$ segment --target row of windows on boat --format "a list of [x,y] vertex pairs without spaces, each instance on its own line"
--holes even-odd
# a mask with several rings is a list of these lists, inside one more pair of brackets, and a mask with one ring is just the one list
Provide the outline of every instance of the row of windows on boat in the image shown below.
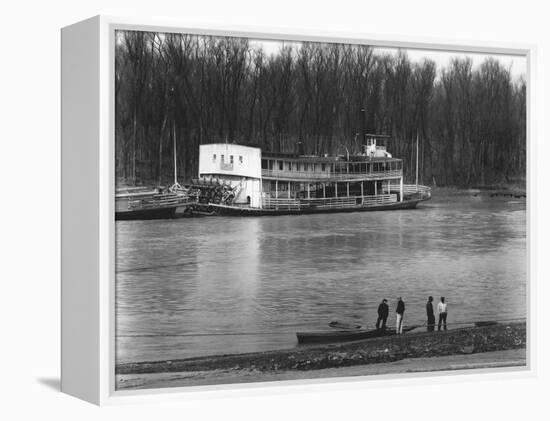
[[[268,170],[291,171],[319,172],[325,172],[329,171],[335,173],[365,173],[398,170],[402,169],[402,160],[395,160],[380,162],[331,163],[310,163],[268,159],[262,159],[261,164],[262,169]],[[235,160],[234,155],[229,155],[229,164],[234,164]],[[225,164],[225,154],[220,154],[220,162]],[[239,164],[243,164],[243,156],[239,155],[238,160]],[[213,153],[213,162],[217,161],[217,155]]]
[[264,193],[275,192],[288,192],[289,190],[292,192],[305,192],[309,191],[313,193],[317,191],[321,192],[325,189],[325,193],[340,192],[340,194],[344,194],[348,191],[358,195],[362,190],[368,194],[378,191],[383,192],[383,186],[389,186],[392,181],[384,181],[362,182],[352,183],[348,182],[322,183],[285,182],[269,181],[263,180],[262,188]]
[[[226,155],[222,154],[220,156],[220,161],[222,164],[225,163],[225,156]],[[231,155],[229,157],[229,164],[234,164],[234,157],[235,156]],[[243,156],[239,156],[238,159],[239,164],[243,164]],[[215,163],[217,159],[217,155],[215,154],[213,154],[213,162]]]
[[371,162],[317,163],[309,163],[290,161],[262,159],[262,169],[265,170],[318,172],[345,173],[362,173],[381,172],[398,170],[402,169],[402,160],[395,160],[380,162]]

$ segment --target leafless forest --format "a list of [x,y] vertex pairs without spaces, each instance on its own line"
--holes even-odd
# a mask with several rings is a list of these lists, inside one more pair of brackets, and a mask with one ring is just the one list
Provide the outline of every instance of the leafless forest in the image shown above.
[[239,38],[123,31],[117,33],[115,73],[116,128],[116,160],[117,182],[127,184],[169,184],[173,176],[173,138],[177,140],[177,159],[180,182],[196,177],[198,169],[198,144],[216,141],[231,142],[260,146],[265,151],[295,151],[300,140],[306,153],[344,154],[346,149],[357,152],[364,133],[389,134],[388,150],[396,157],[403,158],[406,178],[411,181],[415,175],[416,139],[418,132],[420,156],[420,180],[425,184],[464,186],[478,186],[522,180],[526,170],[526,85],[524,79],[513,79],[509,69],[497,60],[489,58],[475,69],[470,58],[452,59],[445,68],[437,68],[435,61],[412,62],[404,51],[393,54],[379,52],[367,46],[337,44],[293,43],[282,48],[279,53],[267,55],[258,44]]

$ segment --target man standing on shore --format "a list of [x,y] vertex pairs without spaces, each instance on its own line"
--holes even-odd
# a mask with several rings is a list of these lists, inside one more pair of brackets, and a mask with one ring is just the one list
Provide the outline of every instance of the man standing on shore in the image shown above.
[[438,332],[439,330],[440,332],[442,323],[443,323],[444,327],[444,330],[447,330],[447,305],[445,302],[445,297],[441,297],[441,299],[438,305],[439,320],[438,323]]
[[426,305],[427,321],[427,330],[428,332],[432,332],[434,331],[435,323],[435,318],[432,301],[433,303],[433,297],[429,295],[428,301]]
[[396,311],[396,334],[402,334],[403,328],[403,320],[405,308],[404,300],[403,302],[402,297],[399,297],[397,306]]
[[[388,317],[389,311],[389,307],[386,299],[383,299],[378,308],[378,318],[376,324],[376,329],[378,330],[380,329],[384,331],[386,328],[386,322]],[[380,322],[382,323],[380,328]]]

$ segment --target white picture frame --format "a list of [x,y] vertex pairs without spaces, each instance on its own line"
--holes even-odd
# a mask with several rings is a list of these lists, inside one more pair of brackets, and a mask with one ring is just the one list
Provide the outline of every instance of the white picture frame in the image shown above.
[[[396,47],[446,51],[487,53],[525,56],[527,60],[527,166],[531,161],[531,109],[533,84],[532,71],[536,48],[531,45],[472,43],[465,45],[453,40],[388,39],[370,34],[330,33],[296,30],[282,33],[276,28],[250,28],[210,25],[198,28],[191,24],[148,19],[134,19],[97,16],[62,29],[62,347],[61,391],[99,405],[146,400],[177,400],[199,391],[206,396],[264,393],[274,386],[280,392],[302,390],[330,390],[332,383],[345,383],[350,386],[373,387],[372,378],[359,377],[315,380],[298,380],[269,383],[205,386],[146,390],[135,392],[115,391],[114,368],[115,361],[114,274],[114,117],[113,105],[114,91],[114,34],[116,30],[133,29],[137,30],[239,36],[262,39],[342,42],[385,47]],[[472,370],[467,373],[489,377],[533,374],[534,368],[532,337],[533,287],[528,269],[527,279],[528,363],[526,368]],[[376,376],[389,382],[409,383],[448,374],[426,373]],[[528,170],[527,214],[532,202],[530,175]],[[527,260],[529,266],[530,242],[530,224],[528,219]]]

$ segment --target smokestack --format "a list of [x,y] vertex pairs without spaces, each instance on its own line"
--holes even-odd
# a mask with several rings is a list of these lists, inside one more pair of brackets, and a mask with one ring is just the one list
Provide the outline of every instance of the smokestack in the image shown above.
[[300,141],[299,140],[296,144],[296,150],[295,152],[299,155],[305,155],[305,152],[303,143]]

